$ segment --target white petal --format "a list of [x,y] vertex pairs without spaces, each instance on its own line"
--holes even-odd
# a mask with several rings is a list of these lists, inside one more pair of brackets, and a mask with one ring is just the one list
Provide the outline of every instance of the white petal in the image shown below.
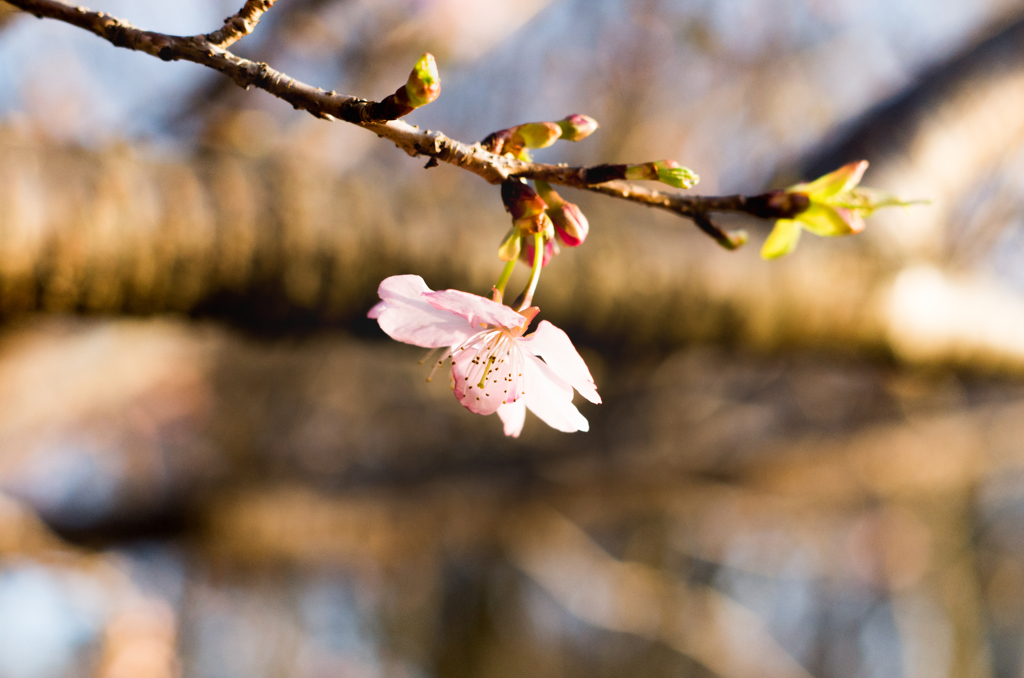
[[421,277],[414,275],[402,275],[387,278],[380,284],[378,292],[382,300],[368,313],[369,317],[377,319],[382,330],[396,340],[423,347],[453,346],[459,344],[477,332],[465,319],[456,314],[435,308],[422,296],[430,291]]
[[497,413],[504,425],[504,435],[518,438],[525,423],[526,406],[522,400],[516,402],[503,405],[497,409]]
[[602,403],[591,374],[585,363],[574,347],[567,334],[546,320],[540,322],[536,331],[521,340],[520,345],[526,351],[543,358],[553,372],[570,384],[588,400],[596,404]]
[[564,432],[589,431],[589,423],[572,403],[573,390],[571,386],[554,373],[546,363],[531,355],[526,355],[524,374],[526,379],[523,399],[528,409],[551,427]]

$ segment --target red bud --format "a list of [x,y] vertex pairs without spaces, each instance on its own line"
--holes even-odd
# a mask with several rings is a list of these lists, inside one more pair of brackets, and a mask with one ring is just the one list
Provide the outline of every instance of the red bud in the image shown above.
[[[534,262],[535,250],[533,238],[524,238],[520,255],[520,260],[532,267]],[[556,243],[552,240],[545,241],[544,251],[542,257],[542,267],[546,266],[553,257],[560,252]]]
[[554,224],[556,232],[562,243],[569,247],[574,247],[583,243],[589,232],[588,220],[576,204],[565,202],[559,206],[548,210],[548,214]]
[[511,213],[514,220],[532,217],[543,213],[547,206],[534,189],[526,183],[516,179],[510,179],[503,182],[501,189],[501,197],[506,210]]

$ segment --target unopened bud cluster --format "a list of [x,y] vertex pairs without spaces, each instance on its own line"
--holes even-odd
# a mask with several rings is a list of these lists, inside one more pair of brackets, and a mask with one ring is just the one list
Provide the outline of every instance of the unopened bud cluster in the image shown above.
[[[499,257],[508,263],[520,259],[533,266],[539,236],[544,248],[541,264],[546,265],[559,251],[558,241],[569,248],[583,244],[589,229],[588,221],[577,205],[566,201],[544,181],[535,181],[535,189],[522,179],[509,179],[503,183],[501,193],[504,207],[512,216],[512,227],[499,248]],[[479,143],[482,148],[498,155],[507,155],[525,161],[530,159],[528,149],[546,148],[560,139],[576,142],[586,138],[599,127],[597,121],[586,115],[572,114],[556,122],[532,122],[519,125],[493,133]]]
[[589,231],[588,221],[578,206],[563,199],[547,182],[536,181],[536,189],[519,179],[510,179],[503,183],[501,191],[504,206],[513,218],[512,227],[499,248],[499,257],[506,262],[519,258],[532,265],[535,254],[535,236],[539,234],[544,244],[542,265],[546,265],[559,251],[558,241],[565,246],[574,247],[583,243]]
[[482,148],[498,155],[510,155],[515,158],[528,161],[530,157],[527,149],[539,149],[549,147],[558,140],[579,141],[593,133],[599,127],[595,119],[580,114],[572,114],[557,122],[532,122],[519,125],[493,133],[480,142]]

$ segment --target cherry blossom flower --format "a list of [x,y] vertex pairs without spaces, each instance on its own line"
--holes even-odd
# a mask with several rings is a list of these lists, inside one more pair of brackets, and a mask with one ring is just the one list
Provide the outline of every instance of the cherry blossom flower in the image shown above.
[[593,404],[602,402],[589,370],[565,333],[547,321],[541,321],[534,333],[523,335],[539,309],[534,307],[518,312],[500,303],[499,295],[493,300],[456,290],[431,291],[419,275],[400,275],[387,278],[379,286],[380,301],[369,313],[387,334],[398,341],[428,348],[448,347],[448,351],[434,366],[440,365],[450,355],[452,363],[451,382],[454,393],[461,404],[474,413],[488,415],[496,412],[503,422],[505,435],[518,437],[524,425],[526,408],[551,427],[564,432],[587,431],[590,425],[572,403],[573,388]]

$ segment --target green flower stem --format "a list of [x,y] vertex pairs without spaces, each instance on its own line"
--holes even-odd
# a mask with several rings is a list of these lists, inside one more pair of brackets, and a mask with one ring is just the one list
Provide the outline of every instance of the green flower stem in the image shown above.
[[516,259],[507,262],[498,281],[494,286],[501,295],[504,296],[505,288],[510,278],[516,263]]
[[552,188],[551,184],[543,180],[535,180],[534,185],[539,195],[547,204],[549,208],[557,208],[565,204],[565,200]]
[[535,248],[533,266],[527,288],[524,293],[523,300],[516,310],[521,311],[529,307],[538,284],[542,266],[544,251],[544,240],[541,232],[534,235],[534,246]]

